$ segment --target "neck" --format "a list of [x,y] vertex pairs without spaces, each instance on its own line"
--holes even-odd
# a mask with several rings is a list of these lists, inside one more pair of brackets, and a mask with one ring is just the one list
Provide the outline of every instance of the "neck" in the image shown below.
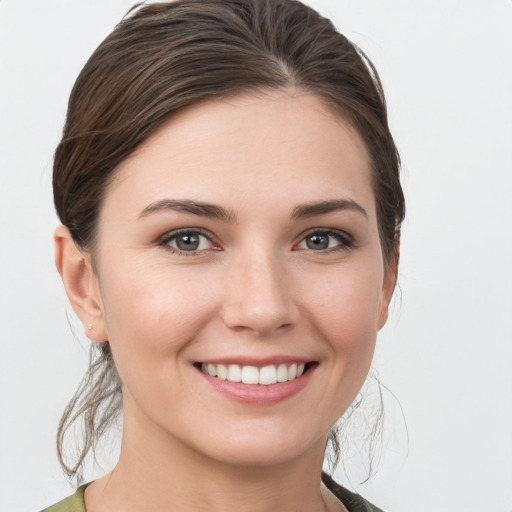
[[297,458],[264,465],[239,465],[212,459],[174,438],[167,433],[146,425],[144,429],[128,420],[123,427],[123,440],[119,462],[111,473],[96,481],[87,488],[85,497],[88,512],[141,512],[152,511],[195,512],[200,511],[219,512],[229,510],[240,512],[323,512],[326,508],[320,481],[326,439],[321,439],[311,445],[307,451]]

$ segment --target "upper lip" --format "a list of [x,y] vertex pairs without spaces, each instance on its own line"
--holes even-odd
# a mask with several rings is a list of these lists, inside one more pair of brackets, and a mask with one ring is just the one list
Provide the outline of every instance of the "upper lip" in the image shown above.
[[197,361],[204,364],[218,364],[229,365],[250,366],[258,367],[259,368],[271,365],[289,364],[298,363],[298,364],[312,362],[313,362],[313,359],[296,356],[283,355],[279,356],[272,356],[260,358],[250,357],[246,355],[239,356],[233,356],[217,358],[213,358]]

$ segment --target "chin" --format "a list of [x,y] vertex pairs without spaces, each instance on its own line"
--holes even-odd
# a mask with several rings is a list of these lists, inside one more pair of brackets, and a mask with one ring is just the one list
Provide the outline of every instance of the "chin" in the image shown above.
[[328,432],[322,434],[305,431],[299,428],[293,428],[288,424],[280,429],[273,428],[260,425],[256,428],[247,428],[237,434],[231,433],[208,441],[208,446],[203,448],[196,447],[210,458],[231,466],[241,467],[268,468],[274,466],[279,466],[294,462],[303,457],[323,460]]

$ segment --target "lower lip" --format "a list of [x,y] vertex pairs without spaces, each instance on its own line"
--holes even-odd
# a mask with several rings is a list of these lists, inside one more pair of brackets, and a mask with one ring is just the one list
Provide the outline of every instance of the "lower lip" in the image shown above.
[[209,376],[200,370],[198,371],[204,380],[216,391],[235,401],[247,404],[256,405],[270,405],[279,403],[299,393],[307,384],[316,366],[308,369],[302,376],[291,381],[269,385],[253,385],[245,384],[240,382],[236,383]]

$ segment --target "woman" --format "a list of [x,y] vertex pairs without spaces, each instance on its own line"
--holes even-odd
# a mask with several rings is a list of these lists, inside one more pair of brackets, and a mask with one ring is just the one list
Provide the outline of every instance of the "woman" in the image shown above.
[[[321,474],[330,429],[350,406],[368,374],[378,330],[384,325],[396,278],[404,202],[399,180],[399,158],[387,124],[385,102],[377,73],[367,58],[326,20],[306,6],[292,0],[185,0],[144,6],[131,12],[91,56],[71,92],[65,132],[54,157],[54,200],[62,224],[55,232],[56,263],[71,303],[94,347],[89,371],[63,417],[59,431],[59,455],[67,474],[79,477],[84,458],[123,406],[123,436],[119,461],[114,470],[47,511],[218,510],[345,511],[380,510]],[[62,448],[66,433],[75,421],[84,421],[85,439],[77,460],[67,461]]]

